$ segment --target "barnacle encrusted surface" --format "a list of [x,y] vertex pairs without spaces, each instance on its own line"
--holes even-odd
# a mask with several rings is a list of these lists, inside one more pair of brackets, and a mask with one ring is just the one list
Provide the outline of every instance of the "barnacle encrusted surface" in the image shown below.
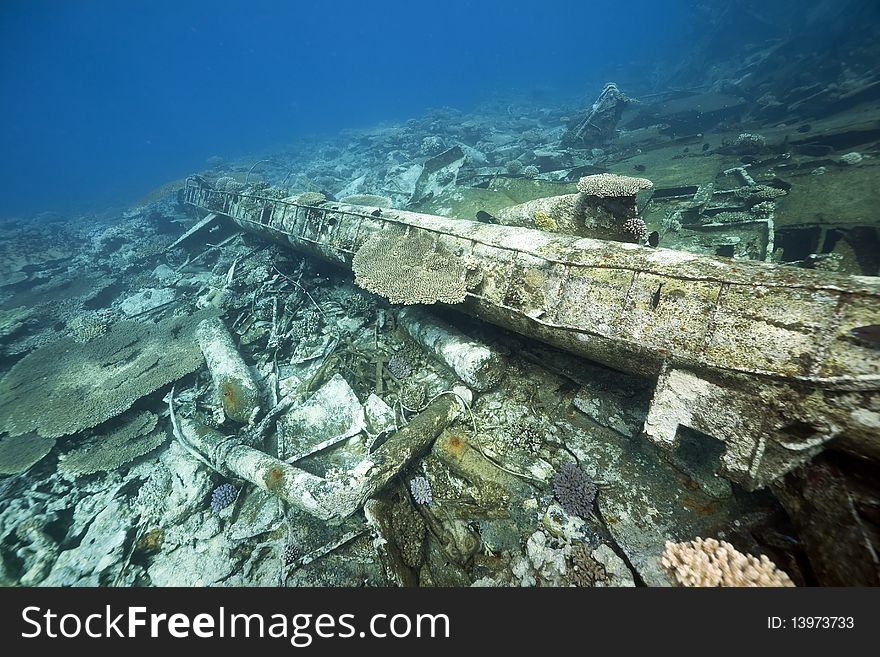
[[51,438],[45,438],[35,435],[26,434],[17,436],[7,437],[0,441],[0,475],[13,475],[23,473],[50,452],[56,441]]
[[442,303],[455,304],[463,302],[467,291],[467,266],[462,260],[447,252],[426,234],[407,234],[401,231],[385,231],[373,235],[364,243],[354,256],[352,265],[356,284],[369,291],[380,295],[392,302],[406,305]]
[[81,345],[72,338],[65,338],[33,351],[15,365],[0,382],[0,415],[3,430],[14,436],[34,431],[43,437],[55,438],[88,429],[124,412],[138,399],[198,369],[204,361],[193,334],[198,322],[214,314],[209,309],[192,316],[172,317],[155,324],[124,321],[116,323],[108,333]]
[[74,476],[89,475],[97,472],[114,470],[155,449],[166,439],[165,432],[151,433],[156,426],[158,418],[155,414],[146,411],[135,415],[118,428],[107,435],[97,437],[86,444],[60,457],[58,469],[65,475]]
[[391,516],[391,524],[396,545],[404,562],[410,567],[416,568],[422,563],[423,545],[427,532],[426,525],[420,514],[405,501],[400,501],[393,506]]

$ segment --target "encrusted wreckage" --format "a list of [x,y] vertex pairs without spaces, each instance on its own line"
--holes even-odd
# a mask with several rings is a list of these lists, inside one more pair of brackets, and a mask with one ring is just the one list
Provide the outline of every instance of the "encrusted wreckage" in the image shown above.
[[587,148],[594,146],[602,145],[614,137],[616,126],[621,117],[626,106],[630,101],[618,88],[615,83],[608,83],[590,108],[583,113],[568,129],[562,138],[562,146],[572,148]]
[[[355,513],[371,497],[428,447],[431,443],[460,412],[462,395],[451,394],[439,396],[429,404],[406,426],[401,428],[352,469],[350,481],[343,484],[314,475],[251,446],[239,436],[225,436],[220,432],[187,419],[173,417],[175,436],[189,451],[216,471],[245,480],[320,519],[340,521]],[[169,402],[173,414],[173,397]],[[269,420],[275,419],[270,413]]]
[[[355,271],[357,283],[402,304],[443,302],[462,312],[625,372],[658,379],[643,431],[649,439],[666,449],[678,446],[678,426],[687,426],[724,441],[720,472],[750,489],[761,488],[804,462],[829,445],[880,461],[880,360],[875,349],[853,337],[852,329],[880,323],[880,283],[877,279],[716,257],[535,229],[446,218],[413,212],[322,201],[312,204],[239,190],[217,190],[200,178],[190,178],[183,199],[197,208],[226,215],[242,228],[282,243],[298,251]],[[394,252],[394,263],[374,256]]]

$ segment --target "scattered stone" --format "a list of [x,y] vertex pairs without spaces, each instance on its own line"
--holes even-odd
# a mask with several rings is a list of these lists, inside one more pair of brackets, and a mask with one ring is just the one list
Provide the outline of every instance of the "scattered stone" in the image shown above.
[[127,540],[134,528],[124,521],[120,523],[120,518],[133,519],[124,500],[112,499],[95,516],[82,539],[76,547],[60,552],[48,576],[41,582],[41,586],[109,586],[117,584],[117,578],[126,562],[124,552]]
[[597,563],[600,564],[604,572],[604,577],[597,579],[594,586],[601,587],[634,587],[635,585],[633,574],[626,565],[623,559],[616,554],[610,546],[603,544],[591,552],[592,559]]
[[364,405],[365,429],[371,437],[376,438],[396,428],[396,423],[393,409],[375,394],[371,394],[368,398]]
[[540,531],[535,531],[526,541],[525,555],[517,558],[512,563],[511,570],[514,586],[562,586],[566,584],[565,577],[568,571],[567,560],[570,546],[554,547],[548,539],[547,535]]

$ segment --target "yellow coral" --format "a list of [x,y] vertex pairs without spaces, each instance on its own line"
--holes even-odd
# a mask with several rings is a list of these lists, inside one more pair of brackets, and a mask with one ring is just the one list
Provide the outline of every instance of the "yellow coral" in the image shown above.
[[534,213],[534,220],[536,227],[542,230],[550,232],[558,232],[558,224],[548,213],[539,210]]
[[714,539],[703,539],[698,537],[693,541],[678,543],[667,542],[660,563],[674,578],[678,585],[690,587],[793,587],[794,583],[786,573],[778,569],[765,554],[758,557],[741,553],[728,543]]

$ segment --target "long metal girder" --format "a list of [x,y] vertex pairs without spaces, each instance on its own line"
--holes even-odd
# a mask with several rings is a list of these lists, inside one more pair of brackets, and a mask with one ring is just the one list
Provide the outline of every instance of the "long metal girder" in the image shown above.
[[691,427],[725,441],[721,472],[750,488],[763,486],[811,457],[829,444],[880,460],[880,351],[854,337],[850,329],[880,323],[880,279],[834,274],[760,262],[743,261],[389,209],[368,208],[326,201],[312,206],[253,193],[216,190],[200,179],[192,178],[184,189],[184,201],[207,211],[224,214],[246,230],[265,236],[302,252],[350,269],[357,250],[374,235],[388,233],[398,239],[429,236],[438,249],[478,270],[479,276],[455,309],[623,371],[659,379],[644,429],[646,436],[663,447],[675,448],[679,424]]

